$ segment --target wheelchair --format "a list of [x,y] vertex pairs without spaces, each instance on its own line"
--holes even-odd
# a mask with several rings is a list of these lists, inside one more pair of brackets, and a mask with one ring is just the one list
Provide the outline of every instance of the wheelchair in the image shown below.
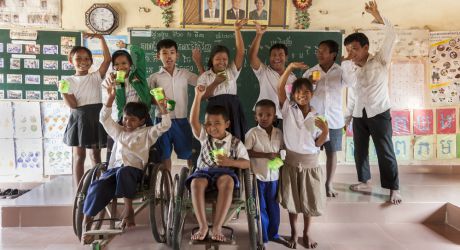
[[[206,245],[206,249],[210,249],[213,247],[218,250],[220,245],[225,244],[234,244],[233,230],[226,225],[236,214],[239,218],[239,212],[244,209],[247,216],[247,220],[250,242],[250,250],[256,250],[265,249],[263,242],[259,202],[257,185],[255,176],[250,174],[250,169],[237,169],[237,173],[240,181],[240,188],[234,189],[232,202],[225,220],[223,229],[231,232],[230,242],[220,243],[209,240],[199,241],[191,241],[191,244],[202,244]],[[174,199],[170,200],[167,228],[167,243],[175,250],[177,250],[181,248],[183,230],[187,213],[194,211],[193,209],[190,191],[186,190],[185,184],[186,180],[189,175],[189,168],[183,167],[180,172],[180,174],[176,174],[173,181],[174,189]],[[206,193],[205,200],[206,204],[216,201],[217,192]]]
[[[172,180],[170,172],[161,164],[150,160],[143,170],[144,172],[142,179],[137,188],[138,190],[136,196],[133,200],[134,212],[136,216],[142,209],[149,206],[149,220],[152,233],[155,240],[160,243],[165,243],[167,238],[167,226],[169,207],[172,200]],[[118,206],[120,205],[115,197],[103,210],[96,215],[91,223],[91,230],[84,233],[94,236],[95,240],[91,244],[93,249],[100,249],[105,246],[116,236],[123,233],[123,230],[115,225],[122,221],[117,215]],[[107,168],[107,163],[103,163],[97,165],[85,172],[78,186],[73,206],[73,229],[76,236],[80,240],[86,225],[83,225],[83,205],[89,187],[91,183],[99,178]],[[159,159],[151,156],[157,154],[156,149],[152,147],[149,159]]]

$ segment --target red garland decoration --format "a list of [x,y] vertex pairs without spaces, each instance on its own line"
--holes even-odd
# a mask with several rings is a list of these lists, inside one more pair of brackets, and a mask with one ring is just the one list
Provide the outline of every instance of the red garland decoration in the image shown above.
[[165,8],[170,6],[176,1],[174,0],[151,0],[155,5],[161,7],[161,8]]
[[312,6],[312,0],[293,0],[293,3],[296,8],[297,9],[301,11],[303,11],[307,9]]

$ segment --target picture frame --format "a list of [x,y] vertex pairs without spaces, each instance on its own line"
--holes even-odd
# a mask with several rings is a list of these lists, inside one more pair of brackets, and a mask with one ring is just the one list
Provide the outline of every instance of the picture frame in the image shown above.
[[227,0],[226,2],[225,0],[224,19],[224,24],[233,24],[238,20],[243,19],[247,17],[247,0]]
[[221,23],[222,21],[222,15],[223,11],[222,7],[223,1],[221,0],[201,0],[201,5],[200,12],[201,22],[206,23]]

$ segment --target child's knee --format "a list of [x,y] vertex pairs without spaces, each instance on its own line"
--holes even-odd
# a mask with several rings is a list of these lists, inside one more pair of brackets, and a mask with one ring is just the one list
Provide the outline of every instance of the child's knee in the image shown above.
[[217,186],[218,190],[233,190],[234,184],[233,178],[231,176],[227,175],[223,175],[219,177],[217,181]]
[[195,190],[195,191],[199,190],[203,190],[207,188],[208,183],[207,179],[203,178],[196,178],[191,181],[190,187],[192,191]]

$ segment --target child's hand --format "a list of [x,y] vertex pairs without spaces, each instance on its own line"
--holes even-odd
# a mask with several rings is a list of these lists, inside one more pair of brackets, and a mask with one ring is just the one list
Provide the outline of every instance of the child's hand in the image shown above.
[[275,157],[280,157],[280,154],[278,153],[267,153],[267,158],[271,160],[272,159],[277,158]]
[[202,85],[197,85],[195,88],[195,96],[201,99],[205,93],[206,91],[206,86]]
[[107,86],[106,84],[107,93],[109,98],[113,98],[114,99],[116,95],[116,85],[115,81],[112,80],[110,76],[109,79],[108,77],[106,82]]
[[367,2],[369,3],[365,3],[365,11],[369,13],[374,16],[379,14],[378,7],[377,9],[377,4],[375,0],[371,1]]
[[300,69],[305,70],[309,68],[310,67],[303,62],[291,62],[288,66],[291,70],[296,69]]
[[328,126],[327,122],[322,120],[321,118],[317,117],[316,116],[315,122],[315,126],[317,127],[324,133],[328,132]]
[[168,114],[167,107],[167,100],[169,99],[165,98],[159,101],[157,101],[157,106],[161,115],[163,115]]
[[101,39],[103,38],[103,35],[94,33],[90,33],[84,32],[83,34],[83,38],[87,38],[94,39],[94,38]]
[[267,26],[265,25],[262,26],[261,24],[256,21],[254,21],[254,22],[256,29],[256,34],[261,35],[263,35],[267,29]]
[[220,84],[225,81],[227,80],[225,79],[227,79],[225,75],[221,74],[217,74],[215,79],[214,82],[218,84]]
[[240,19],[242,20],[237,20],[234,25],[236,31],[240,31],[243,27],[246,23],[247,25],[248,19]]
[[202,59],[201,55],[201,51],[197,48],[193,48],[195,49],[192,49],[192,60],[196,63],[194,64],[199,64],[199,63],[201,64]]
[[117,47],[123,49],[121,48],[126,48],[126,43],[124,41],[120,40],[116,42],[116,45]]
[[216,161],[216,162],[219,166],[230,167],[232,166],[232,160],[226,156],[222,155],[218,155]]

